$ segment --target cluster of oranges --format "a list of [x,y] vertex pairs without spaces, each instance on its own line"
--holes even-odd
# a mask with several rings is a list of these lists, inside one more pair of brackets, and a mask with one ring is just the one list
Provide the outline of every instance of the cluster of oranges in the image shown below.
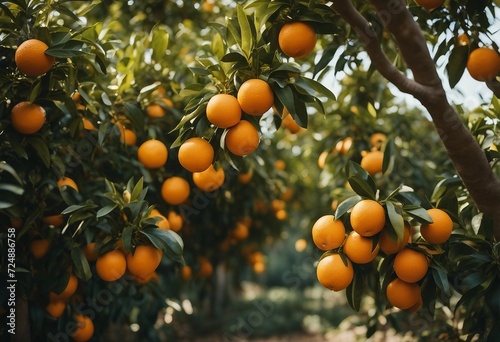
[[312,228],[312,238],[318,249],[325,251],[317,266],[317,276],[320,283],[325,287],[334,291],[339,291],[347,288],[351,283],[355,275],[355,265],[362,265],[372,263],[378,257],[382,258],[393,257],[393,272],[389,275],[391,280],[385,289],[388,302],[396,308],[412,311],[418,310],[422,305],[420,284],[428,272],[430,261],[430,255],[424,247],[419,247],[420,243],[415,243],[423,238],[428,244],[444,244],[452,234],[453,223],[449,215],[443,210],[436,208],[426,210],[433,222],[421,224],[418,230],[405,220],[403,232],[396,234],[389,220],[386,220],[387,213],[383,205],[377,201],[369,199],[362,199],[351,208],[347,228],[344,221],[331,215],[320,217],[314,224]]

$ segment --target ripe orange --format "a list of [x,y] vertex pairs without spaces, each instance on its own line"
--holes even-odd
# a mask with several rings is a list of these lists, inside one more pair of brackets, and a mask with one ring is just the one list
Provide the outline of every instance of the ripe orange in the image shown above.
[[132,146],[136,144],[137,142],[137,136],[135,132],[129,129],[123,127],[123,129],[121,129],[120,142],[121,142],[129,146]]
[[67,186],[72,188],[76,191],[77,191],[78,193],[79,189],[77,185],[74,181],[74,180],[68,177],[64,177],[64,176],[58,180],[57,183],[58,187],[61,188],[64,186]]
[[277,211],[275,215],[278,220],[285,220],[288,216],[287,211],[285,209],[281,209]]
[[497,76],[500,71],[500,56],[497,51],[490,48],[485,47],[481,47],[474,50],[470,53],[469,58],[467,64],[467,69],[471,77],[479,81],[485,81],[487,82],[493,80]]
[[279,46],[285,55],[298,59],[303,58],[310,54],[314,50],[317,39],[315,30],[311,25],[305,22],[289,22],[282,27],[279,33],[278,40]]
[[69,278],[68,282],[65,288],[61,293],[57,294],[54,292],[50,292],[49,296],[50,296],[51,301],[60,300],[66,300],[72,296],[76,291],[78,286],[78,279],[75,275],[71,274]]
[[238,124],[228,129],[227,134],[225,138],[225,142],[226,146],[230,152],[238,156],[245,156],[252,153],[258,147],[259,143],[259,135],[258,131],[250,122],[245,120],[241,120]]
[[360,165],[364,169],[372,176],[378,173],[382,172],[383,166],[383,152],[378,150],[373,151],[366,152],[366,154],[362,157]]
[[183,265],[181,269],[181,276],[182,280],[187,281],[191,279],[192,275],[192,269],[191,267],[187,265]]
[[55,301],[50,301],[46,308],[45,308],[49,315],[55,319],[56,319],[60,318],[63,314],[65,310],[66,306],[66,302],[63,300],[53,300]]
[[154,272],[159,265],[163,254],[162,251],[151,245],[138,245],[133,253],[128,253],[126,258],[127,262],[127,268],[130,273],[141,278],[145,278]]
[[351,210],[350,221],[352,228],[360,235],[369,237],[375,235],[381,231],[385,224],[385,212],[383,207],[376,201],[368,199],[364,199],[357,203]]
[[96,262],[96,272],[100,278],[106,281],[114,281],[121,278],[124,274],[126,270],[127,266],[126,258],[120,250],[114,250],[99,256]]
[[182,216],[175,212],[176,211],[170,210],[172,211],[169,211],[167,219],[170,224],[170,229],[176,232],[177,232],[182,228],[183,224],[183,220]]
[[231,127],[235,125],[240,121],[242,113],[240,105],[236,97],[228,94],[217,94],[210,99],[207,105],[206,112],[208,120],[214,125],[220,128],[227,128]]
[[373,133],[370,137],[370,142],[371,146],[376,148],[380,148],[383,143],[387,140],[387,136],[383,133],[377,132],[378,133]]
[[[153,119],[162,117],[166,115],[168,111],[161,105],[157,103],[150,103],[146,108],[146,113],[148,117]],[[175,105],[174,104],[170,99],[166,98],[161,98],[160,101],[164,102],[164,104],[168,107],[172,107]]]
[[95,242],[91,242],[82,248],[82,252],[83,251],[85,258],[86,256],[87,261],[91,262],[96,261],[99,255],[97,253],[95,249],[96,244]]
[[252,265],[252,270],[257,274],[262,274],[265,270],[265,263],[261,262],[258,262]]
[[423,305],[423,300],[421,294],[418,299],[417,303],[416,303],[412,306],[410,308],[406,309],[405,310],[411,313],[414,313],[420,310]]
[[203,278],[207,278],[211,276],[213,272],[213,268],[212,264],[207,257],[201,256],[198,259],[198,264],[199,268],[197,274],[197,276]]
[[374,260],[378,253],[379,249],[378,242],[374,249],[372,238],[366,237],[359,235],[356,231],[351,231],[344,242],[343,251],[349,259],[353,262],[357,264],[365,264],[370,262]]
[[88,119],[84,117],[82,117],[83,127],[84,129],[89,130],[96,130],[96,128],[93,123],[93,122]]
[[409,223],[405,220],[404,227],[404,232],[402,240],[395,240],[388,232],[388,227],[385,228],[381,231],[379,240],[380,250],[389,255],[397,253],[405,247],[407,243],[409,243],[411,239],[411,227]]
[[443,5],[445,1],[446,0],[415,0],[415,1],[418,5],[423,7],[429,11],[431,11]]
[[450,238],[453,227],[453,222],[448,214],[445,211],[435,208],[427,210],[434,223],[426,224],[422,224],[420,228],[420,232],[423,238],[428,242],[432,244],[441,244],[446,242]]
[[196,186],[201,190],[207,192],[214,191],[221,187],[224,182],[225,178],[225,173],[223,168],[219,168],[217,171],[211,164],[207,169],[201,172],[193,172],[193,181]]
[[301,238],[299,239],[297,239],[294,246],[295,246],[295,250],[300,253],[307,249],[307,241],[305,239]]
[[91,339],[94,333],[94,326],[92,320],[88,317],[80,314],[75,316],[75,321],[77,325],[74,331],[70,334],[74,341],[81,342],[85,342]]
[[186,169],[191,172],[200,172],[205,170],[213,163],[214,157],[214,150],[211,144],[206,140],[202,138],[197,137],[193,137],[183,142],[179,149],[178,154],[178,159],[181,165]]
[[44,257],[47,253],[49,249],[50,245],[50,241],[47,239],[35,239],[37,240],[33,240],[30,244],[30,251],[33,256],[36,260],[38,260]]
[[52,215],[44,216],[42,219],[42,221],[46,224],[50,226],[59,227],[63,226],[65,222],[64,219],[63,215],[59,214],[55,214],[57,215]]
[[298,125],[296,121],[294,119],[291,114],[288,113],[283,119],[282,122],[283,127],[289,131],[290,133],[295,134],[301,131],[302,129],[302,127]]
[[249,230],[248,226],[241,222],[237,222],[234,229],[232,230],[231,234],[233,238],[239,241],[241,241],[247,239],[249,235]]
[[458,45],[463,46],[467,46],[471,43],[470,42],[468,35],[465,33],[463,33],[458,36],[457,37],[457,41]]
[[329,255],[320,260],[317,266],[317,277],[320,283],[327,288],[334,291],[341,291],[349,286],[354,276],[354,270],[351,261],[347,258],[347,266],[344,262],[339,254],[335,253],[330,255]]
[[142,278],[138,276],[134,276],[133,279],[136,282],[140,284],[146,284],[154,280],[158,282],[159,281],[159,277],[156,271],[154,271],[147,276],[143,278]]
[[242,110],[247,114],[259,116],[267,112],[274,105],[274,95],[272,90],[268,83],[261,79],[250,79],[245,81],[238,90],[237,99]]
[[353,140],[351,137],[347,137],[342,140],[338,141],[335,146],[335,151],[340,154],[342,155],[346,155],[352,146]]
[[157,169],[161,167],[166,163],[168,156],[168,150],[164,143],[160,141],[155,139],[151,139],[146,141],[139,146],[138,151],[138,160],[145,168],[150,169]]
[[330,152],[327,150],[326,150],[322,152],[321,153],[318,158],[317,163],[317,164],[320,169],[324,169],[324,168],[326,165],[326,161],[328,157]]
[[174,177],[167,178],[164,182],[161,189],[161,193],[163,200],[169,204],[173,205],[177,205],[182,203],[186,201],[190,194],[190,187],[188,182],[184,178],[176,176],[172,176]]
[[426,274],[428,270],[429,266],[429,262],[426,256],[422,253],[409,248],[405,248],[399,252],[398,252],[394,260],[394,270],[397,276],[402,280],[410,283],[414,283],[420,281]]
[[25,135],[37,133],[43,126],[46,120],[46,112],[44,108],[37,104],[26,101],[24,101],[17,104],[12,108],[11,113],[11,122],[14,129],[18,132]]
[[55,63],[55,58],[44,53],[48,49],[48,45],[37,39],[29,39],[20,44],[16,50],[15,55],[15,62],[18,69],[28,76],[37,77],[49,71]]
[[248,184],[251,180],[253,176],[253,169],[251,169],[247,172],[240,172],[237,177],[239,183],[242,184]]
[[409,283],[402,280],[398,278],[396,278],[389,283],[386,289],[386,295],[389,302],[395,307],[401,309],[408,309],[417,304],[421,295],[420,288],[418,284],[414,283]]
[[279,159],[275,161],[274,165],[276,169],[281,171],[285,170],[286,166],[286,165],[285,161],[284,161],[280,159]]
[[166,230],[170,229],[170,223],[168,219],[163,215],[162,215],[156,208],[152,210],[149,216],[150,218],[155,217],[159,217],[160,219],[156,224],[160,229],[164,229]]
[[312,236],[314,244],[320,249],[325,251],[340,247],[343,243],[345,239],[345,226],[341,220],[335,220],[335,217],[332,215],[324,215],[317,220],[314,224],[312,228]]

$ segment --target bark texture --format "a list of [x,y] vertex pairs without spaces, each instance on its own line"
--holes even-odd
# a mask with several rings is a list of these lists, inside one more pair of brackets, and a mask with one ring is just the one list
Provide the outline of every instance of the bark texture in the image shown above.
[[[435,64],[429,52],[423,33],[408,9],[405,0],[370,0],[387,30],[394,37],[400,53],[413,75],[413,80],[407,77],[392,64],[383,51],[374,28],[358,11],[349,0],[334,0],[332,7],[357,33],[365,44],[367,52],[373,65],[385,78],[396,86],[402,91],[416,97],[428,111],[450,158],[454,165],[459,176],[479,210],[494,220],[495,238],[500,242],[500,180],[493,172],[484,152],[471,134],[449,102],[437,72]],[[498,83],[487,84],[495,94],[500,94],[500,89]]]

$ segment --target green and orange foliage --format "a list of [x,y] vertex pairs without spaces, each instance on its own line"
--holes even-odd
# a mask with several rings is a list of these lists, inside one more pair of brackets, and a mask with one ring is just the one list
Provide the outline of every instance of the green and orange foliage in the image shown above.
[[296,134],[302,131],[303,129],[294,119],[286,109],[284,112],[284,116],[282,122],[282,126],[292,134]]
[[166,179],[163,183],[161,189],[161,195],[164,201],[169,204],[174,205],[178,205],[183,203],[189,198],[190,192],[190,186],[188,182],[184,178],[177,176],[173,176]]
[[159,218],[159,219],[156,223],[157,227],[161,229],[167,229],[165,230],[171,229],[170,223],[168,219],[162,214],[161,213],[158,209],[154,208],[155,209],[152,209],[150,214],[149,217],[154,218]]
[[335,291],[340,291],[346,289],[352,282],[354,275],[354,270],[351,261],[346,257],[337,253],[333,253],[323,257],[318,263],[316,273],[320,284],[329,289]]
[[377,242],[373,239],[369,237],[362,236],[355,231],[351,231],[345,240],[343,247],[343,251],[346,256],[354,263],[359,264],[366,264],[374,260],[378,254],[379,246]]
[[364,199],[355,204],[351,211],[350,220],[350,224],[355,231],[362,236],[370,237],[379,233],[383,228],[386,222],[385,211],[382,205],[376,201],[368,199]]
[[133,275],[144,279],[153,274],[156,269],[160,265],[163,253],[162,251],[153,246],[149,245],[137,245],[133,251],[127,254],[126,259],[127,270]]
[[168,156],[168,150],[164,143],[158,140],[154,139],[150,139],[142,143],[139,147],[137,152],[139,161],[145,168],[150,169],[157,169],[162,167],[166,163]]
[[71,333],[71,337],[74,341],[79,342],[84,342],[88,341],[93,337],[94,333],[94,325],[92,320],[87,316],[80,314],[74,316],[75,325],[76,325],[75,329]]
[[312,236],[314,244],[321,250],[325,251],[334,249],[340,247],[344,243],[346,231],[343,222],[340,220],[335,220],[335,217],[332,215],[324,215],[317,220],[314,224],[312,228]]
[[46,112],[44,108],[36,103],[32,103],[27,101],[17,103],[12,109],[11,112],[11,123],[14,129],[18,132],[26,135],[33,134],[37,132],[42,128],[45,123],[46,119]]
[[34,239],[30,244],[30,251],[33,256],[36,260],[38,260],[42,258],[48,253],[50,246],[50,240],[46,239]]
[[437,208],[434,208],[427,210],[428,216],[429,215],[433,222],[431,223],[425,223],[421,225],[420,229],[420,233],[424,239],[428,242],[432,244],[442,244],[446,242],[450,238],[453,228],[453,222],[449,215],[445,211]]
[[78,186],[74,180],[69,177],[64,177],[66,176],[62,177],[57,181],[57,185],[60,189],[61,188],[65,186],[73,188],[74,190],[78,192],[79,190]]
[[315,30],[312,25],[306,22],[289,22],[284,24],[280,30],[278,40],[279,46],[283,53],[289,57],[300,59],[309,55],[315,48],[317,39]]
[[21,43],[16,50],[15,55],[15,63],[19,70],[28,76],[37,77],[49,71],[53,66],[56,58],[45,53],[49,46],[39,39],[32,38]]
[[102,279],[106,281],[114,281],[120,279],[124,275],[127,268],[127,262],[125,257],[123,253],[119,250],[113,250],[103,254],[99,256],[96,262],[96,271],[98,276]]
[[220,166],[217,170],[212,164],[207,169],[201,172],[193,172],[193,181],[197,188],[201,190],[206,192],[210,192],[214,191],[218,189],[223,185],[225,178],[225,173],[224,169]]
[[49,294],[51,302],[52,301],[63,300],[67,300],[77,291],[78,283],[78,279],[74,274],[70,274],[67,285],[66,286],[62,292],[58,293],[52,292]]
[[382,172],[383,168],[383,161],[384,155],[382,151],[378,150],[373,150],[375,151],[366,151],[363,156],[360,163],[361,167],[365,169],[372,176]]
[[84,117],[82,117],[83,128],[86,130],[92,131],[93,130],[97,130],[97,129],[93,123],[93,122],[88,119]]
[[387,285],[386,292],[386,297],[390,304],[397,308],[402,309],[409,309],[418,304],[421,299],[421,293],[420,286],[415,283],[409,283],[402,280],[398,278],[396,278]]
[[188,139],[182,143],[179,149],[178,154],[178,159],[180,164],[186,169],[191,172],[201,172],[206,170],[213,163],[214,159],[214,150],[211,144],[206,140],[202,138],[197,137],[193,137]]
[[183,217],[175,211],[171,209],[168,213],[167,219],[169,223],[170,227],[170,229],[176,232],[180,231],[182,229],[184,222]]
[[45,309],[47,312],[52,318],[57,319],[61,317],[66,309],[67,304],[65,300],[52,300],[46,305]]
[[171,99],[164,97],[162,97],[146,106],[146,113],[149,118],[154,119],[163,117],[167,114],[169,109],[174,107],[174,104]]
[[274,103],[274,94],[272,89],[267,82],[261,79],[248,79],[242,84],[237,93],[237,99],[243,112],[252,115],[260,116],[270,110]]
[[395,233],[392,233],[388,227],[384,227],[380,234],[379,238],[379,242],[380,250],[388,255],[396,253],[403,249],[407,244],[411,242],[412,228],[408,221],[404,221],[404,230],[403,237],[399,238]]
[[398,252],[394,260],[394,270],[398,278],[409,283],[415,283],[421,280],[427,273],[429,266],[429,260],[426,255],[422,252],[409,248],[405,248]]
[[252,153],[256,150],[259,145],[260,139],[258,131],[253,124],[246,120],[241,120],[238,124],[228,129],[225,139],[225,144],[228,150],[232,153],[237,156],[244,156],[248,155]]
[[467,63],[467,69],[470,75],[475,79],[479,81],[488,82],[493,80],[500,72],[500,57],[499,52],[491,48],[485,47],[481,47],[472,51],[469,56]]
[[209,100],[207,106],[206,110],[207,118],[211,123],[217,127],[222,128],[228,128],[233,126],[237,124],[241,119],[242,111],[239,103],[236,97],[229,94],[216,94]]
[[415,1],[418,5],[423,7],[429,11],[431,11],[443,5],[445,1],[446,0],[415,0]]

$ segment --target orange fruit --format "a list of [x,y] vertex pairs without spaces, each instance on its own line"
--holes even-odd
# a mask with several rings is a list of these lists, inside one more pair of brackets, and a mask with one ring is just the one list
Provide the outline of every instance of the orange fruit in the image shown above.
[[423,7],[429,11],[431,11],[443,5],[445,1],[446,0],[415,0],[415,1],[419,6]]
[[207,278],[211,276],[213,272],[213,267],[211,262],[206,257],[202,256],[201,255],[198,259],[198,264],[199,268],[197,273],[198,277],[205,278]]
[[155,224],[161,229],[169,230],[170,228],[170,223],[166,217],[160,213],[157,209],[153,209],[150,214],[149,217],[151,218],[155,217],[159,217],[161,219]]
[[251,180],[253,176],[253,169],[251,169],[247,172],[241,172],[237,175],[237,179],[240,184],[248,184]]
[[278,211],[283,209],[286,207],[286,203],[284,200],[278,199],[273,199],[271,203],[272,208],[274,212],[278,212]]
[[394,270],[397,276],[402,280],[410,283],[414,283],[420,281],[426,274],[428,270],[429,266],[429,262],[426,256],[422,253],[409,248],[405,248],[398,252],[394,260]]
[[457,42],[459,46],[468,46],[470,44],[470,40],[467,34],[465,33],[463,33],[457,36]]
[[405,247],[407,243],[409,243],[411,239],[411,227],[409,223],[405,220],[404,227],[404,232],[402,240],[397,240],[395,236],[393,240],[393,237],[389,233],[387,227],[382,230],[380,234],[379,242],[380,250],[389,255],[397,253]]
[[214,125],[220,128],[228,128],[233,126],[237,124],[241,119],[242,111],[239,103],[236,97],[228,94],[217,94],[212,97],[209,101],[206,109],[207,119]]
[[326,256],[318,262],[316,273],[318,280],[324,287],[334,291],[341,291],[349,286],[354,276],[354,272],[352,264],[350,260],[346,258],[346,265],[338,253],[333,253],[333,254]]
[[334,215],[324,215],[317,220],[314,224],[312,228],[312,236],[314,244],[320,249],[324,251],[334,249],[340,247],[343,243],[345,239],[345,226],[341,220],[335,220]]
[[137,136],[135,132],[129,129],[123,127],[123,130],[119,130],[121,131],[120,140],[120,142],[125,144],[129,146],[132,146],[136,144],[137,142]]
[[49,296],[50,296],[51,301],[60,300],[66,300],[72,296],[76,291],[78,286],[78,279],[75,275],[71,274],[69,278],[68,282],[65,288],[61,293],[57,294],[53,292],[50,292]]
[[299,22],[290,22],[285,24],[280,30],[278,38],[278,45],[285,55],[298,59],[303,58],[310,54],[314,50],[317,39],[315,30],[311,25],[305,22]]
[[406,309],[405,310],[411,313],[414,313],[420,310],[423,305],[423,300],[421,295],[420,295],[417,302],[412,306],[410,308]]
[[95,249],[96,244],[95,242],[91,242],[82,248],[82,250],[87,261],[91,262],[96,261],[99,255],[97,253]]
[[449,215],[445,211],[435,208],[427,210],[427,211],[434,223],[426,224],[422,224],[420,228],[420,232],[423,238],[428,242],[432,244],[440,244],[444,243],[448,240],[451,235],[453,228],[453,222]]
[[161,189],[161,193],[163,200],[167,203],[172,205],[176,205],[180,204],[184,202],[189,198],[190,192],[190,187],[188,182],[184,178],[176,176],[172,176],[174,177],[167,178],[162,185]]
[[146,284],[154,280],[158,282],[159,281],[159,277],[157,273],[154,271],[147,276],[143,278],[142,278],[138,276],[134,276],[133,280],[138,283],[141,284]]
[[144,279],[145,278],[154,272],[159,265],[163,254],[161,250],[151,245],[138,245],[133,253],[128,253],[126,257],[128,271],[133,275],[137,276]]
[[12,108],[11,113],[11,122],[14,129],[18,132],[26,135],[33,134],[39,131],[43,126],[46,120],[46,112],[44,108],[37,104],[26,101],[24,101],[17,104]]
[[288,113],[283,119],[282,122],[283,127],[289,131],[290,133],[295,134],[301,131],[302,129],[302,127],[298,125],[298,124],[294,119],[291,114]]
[[237,99],[242,110],[247,114],[259,116],[267,112],[274,105],[274,95],[272,90],[268,83],[261,79],[250,79],[245,81],[238,90]]
[[29,39],[20,44],[16,50],[14,58],[15,58],[15,63],[19,70],[25,74],[32,77],[37,77],[49,71],[55,63],[55,57],[46,54],[45,52],[48,48],[48,45],[37,39]]
[[89,130],[96,130],[96,128],[93,123],[93,122],[89,120],[86,118],[82,117],[83,127],[84,129]]
[[396,278],[389,283],[386,289],[386,295],[389,302],[395,307],[401,309],[408,309],[417,304],[421,295],[420,288],[418,284],[414,283],[409,283],[402,280],[398,278]]
[[64,177],[64,176],[58,180],[57,183],[58,187],[61,188],[64,186],[67,186],[72,188],[76,191],[77,191],[78,193],[79,189],[77,185],[74,181],[74,180],[69,177]]
[[127,266],[127,262],[125,257],[123,253],[119,250],[114,250],[99,256],[96,262],[96,272],[100,278],[106,281],[114,281],[121,278],[124,274],[126,270]]
[[155,139],[151,139],[146,141],[139,146],[138,151],[138,160],[145,168],[150,169],[157,169],[161,167],[166,163],[168,156],[168,150],[164,143],[160,141]]
[[81,96],[78,90],[75,90],[71,95],[72,100],[76,103],[80,102]]
[[92,321],[89,317],[82,315],[76,315],[75,317],[76,327],[71,334],[72,340],[79,342],[85,342],[91,339],[94,333],[94,326]]
[[207,192],[214,191],[221,187],[224,182],[225,178],[225,173],[223,168],[219,168],[218,170],[215,170],[214,166],[210,165],[207,169],[201,172],[193,172],[193,181],[196,186],[201,190]]
[[44,257],[47,253],[49,249],[50,245],[50,241],[47,239],[35,239],[37,240],[33,240],[30,244],[30,251],[33,256],[36,260],[38,260]]
[[232,153],[238,156],[245,156],[255,151],[259,144],[259,135],[258,131],[250,122],[245,120],[241,120],[238,124],[228,129],[225,139],[225,144],[228,150]]
[[233,229],[231,234],[233,238],[239,241],[241,241],[247,239],[249,235],[249,230],[248,226],[241,222],[237,222],[234,229]]
[[202,8],[205,12],[212,13],[214,9],[215,5],[213,0],[204,0],[202,4]]
[[467,69],[471,77],[479,81],[491,81],[497,76],[500,71],[500,56],[497,51],[490,48],[485,47],[481,47],[474,50],[470,53],[467,64]]
[[[162,117],[166,115],[168,111],[161,105],[157,103],[150,103],[146,108],[146,113],[148,117],[153,119]],[[175,105],[174,104],[170,99],[166,98],[161,98],[160,101],[161,101],[168,107],[172,107]]]
[[192,275],[192,269],[191,267],[187,265],[183,265],[181,269],[181,276],[182,280],[187,281],[191,279]]
[[176,232],[177,232],[182,228],[183,224],[183,220],[182,216],[175,212],[176,211],[170,210],[167,217],[169,224],[170,222],[170,229]]
[[326,161],[329,155],[329,151],[328,150],[321,152],[321,153],[318,158],[317,163],[317,164],[320,169],[324,169],[324,168],[326,165]]
[[257,274],[262,274],[265,270],[265,264],[262,262],[258,262],[252,265],[252,270]]
[[295,250],[300,253],[304,251],[307,247],[307,241],[305,239],[301,238],[299,239],[297,239],[294,246],[295,246]]
[[42,219],[42,221],[46,224],[50,226],[59,227],[63,226],[65,223],[63,215],[59,214],[55,214],[57,215],[52,215],[44,216]]
[[338,141],[335,146],[335,151],[340,154],[342,155],[346,155],[352,146],[353,140],[351,137],[347,137],[342,140]]
[[285,209],[281,209],[277,211],[275,215],[278,220],[285,220],[288,216],[287,211]]
[[379,249],[379,245],[373,246],[373,239],[368,237],[361,236],[357,232],[353,231],[349,233],[344,243],[343,251],[349,259],[353,262],[357,264],[365,264],[370,262],[374,260],[378,253]]
[[275,161],[274,166],[276,169],[281,171],[285,170],[286,166],[286,163],[282,160],[280,159]]
[[382,172],[383,166],[383,152],[379,150],[378,150],[373,151],[366,152],[366,154],[362,157],[360,165],[364,169],[372,176],[378,173]]
[[52,301],[52,299],[47,306],[45,308],[48,314],[55,319],[56,319],[60,318],[63,314],[65,310],[66,306],[66,302],[63,300],[56,300]]
[[387,140],[387,136],[383,133],[377,132],[378,133],[373,133],[370,137],[370,143],[372,147],[376,148],[380,148],[383,143]]
[[200,172],[205,170],[213,163],[214,157],[214,150],[211,144],[207,140],[198,137],[194,137],[189,139],[182,143],[179,149],[178,154],[178,159],[181,165],[186,169],[191,172]]
[[374,236],[382,230],[385,224],[385,212],[383,207],[376,201],[368,199],[364,199],[357,203],[351,210],[350,221],[352,228],[359,234],[363,236]]

